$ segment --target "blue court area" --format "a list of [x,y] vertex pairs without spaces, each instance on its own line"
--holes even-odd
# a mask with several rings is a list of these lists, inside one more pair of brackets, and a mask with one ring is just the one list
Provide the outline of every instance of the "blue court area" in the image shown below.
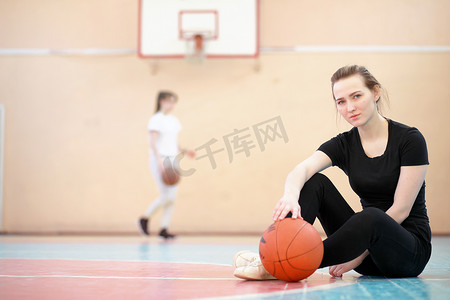
[[46,237],[0,236],[0,299],[54,299],[98,298],[119,299],[126,294],[128,299],[196,299],[201,298],[224,299],[435,299],[449,299],[450,291],[450,237],[433,237],[433,255],[425,271],[417,278],[392,279],[360,276],[354,272],[346,273],[342,279],[329,277],[327,269],[320,269],[308,279],[298,283],[289,283],[278,281],[253,282],[243,281],[233,277],[231,263],[233,256],[237,251],[245,249],[257,251],[260,237],[181,237],[171,242],[165,242],[153,237],[149,238],[133,237]]

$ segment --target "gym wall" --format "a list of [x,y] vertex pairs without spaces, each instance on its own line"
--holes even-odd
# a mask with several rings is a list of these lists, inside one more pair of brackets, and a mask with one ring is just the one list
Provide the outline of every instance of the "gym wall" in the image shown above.
[[[314,151],[325,141],[350,127],[336,115],[330,87],[330,77],[335,70],[346,64],[364,64],[388,90],[391,106],[384,109],[385,116],[419,129],[426,138],[430,163],[426,179],[426,198],[433,234],[449,234],[450,125],[448,117],[450,113],[450,52],[414,51],[414,46],[450,46],[450,2],[445,0],[419,1],[404,0],[367,2],[363,1],[335,1],[261,0],[261,54],[259,59],[211,59],[200,65],[188,64],[182,59],[152,61],[139,59],[135,53],[119,55],[0,55],[0,103],[5,104],[5,154],[3,214],[3,231],[10,233],[137,233],[135,221],[158,195],[148,164],[148,140],[146,125],[155,108],[155,97],[159,89],[171,89],[180,96],[174,113],[184,125],[180,135],[180,144],[191,149],[203,146],[214,138],[218,141],[211,146],[214,150],[225,148],[224,137],[236,130],[247,130],[255,146],[246,157],[244,152],[234,154],[231,163],[226,149],[215,155],[216,167],[206,158],[195,160],[183,158],[181,164],[184,169],[195,168],[195,174],[181,178],[172,225],[173,231],[183,233],[260,233],[270,224],[273,207],[283,194],[285,178],[290,170]],[[136,49],[138,1],[120,0],[37,1],[27,0],[2,0],[0,6],[0,49],[43,49]],[[252,126],[278,117],[284,126],[288,142],[279,137],[268,141],[263,151],[257,143]],[[378,46],[395,45],[406,51],[371,52],[349,51],[313,52],[281,51],[298,46]],[[355,210],[360,210],[359,198],[352,191],[344,173],[335,167],[325,171]],[[159,230],[159,216],[150,224],[153,231]]]

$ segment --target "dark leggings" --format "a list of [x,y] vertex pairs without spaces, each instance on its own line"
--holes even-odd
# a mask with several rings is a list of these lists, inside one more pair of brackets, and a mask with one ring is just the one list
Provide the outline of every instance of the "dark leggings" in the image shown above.
[[[325,267],[345,263],[359,256],[368,248],[369,254],[355,271],[363,275],[395,277],[412,277],[420,274],[428,261],[429,255],[420,239],[400,225],[383,211],[377,208],[365,208],[361,212],[355,213],[328,178],[321,173],[317,173],[306,182],[300,193],[299,202],[303,219],[311,224],[318,218],[328,238],[324,240],[324,256],[320,267]],[[287,217],[291,216],[290,212]]]

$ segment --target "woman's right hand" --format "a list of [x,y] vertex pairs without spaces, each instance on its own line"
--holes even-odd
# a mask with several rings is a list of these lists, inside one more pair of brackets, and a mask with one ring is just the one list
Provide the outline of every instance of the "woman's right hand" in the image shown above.
[[298,203],[298,198],[291,196],[283,195],[283,196],[277,203],[274,209],[273,214],[273,218],[272,216],[273,221],[281,220],[285,218],[288,213],[291,212],[292,214],[292,218],[302,218],[301,215],[301,209],[299,204]]

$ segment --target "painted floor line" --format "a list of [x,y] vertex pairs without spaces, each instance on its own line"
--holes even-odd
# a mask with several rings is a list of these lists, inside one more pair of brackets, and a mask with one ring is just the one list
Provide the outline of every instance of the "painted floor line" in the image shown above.
[[144,260],[122,260],[100,259],[88,259],[66,258],[22,258],[18,257],[10,258],[1,258],[0,256],[0,261],[3,260],[50,260],[59,261],[63,260],[72,261],[76,261],[99,262],[131,262],[135,263],[137,262],[152,263],[156,263],[179,264],[191,264],[208,265],[225,266],[229,267],[233,265],[231,264],[215,263],[206,262],[186,261],[166,261]]
[[148,276],[150,277],[142,276],[135,276],[137,277],[129,276],[101,276],[79,275],[8,275],[0,274],[0,278],[74,278],[97,279],[136,279],[159,280],[199,280],[204,281],[202,280],[209,281],[237,281],[241,279],[235,278],[212,278],[190,277],[156,277]]

